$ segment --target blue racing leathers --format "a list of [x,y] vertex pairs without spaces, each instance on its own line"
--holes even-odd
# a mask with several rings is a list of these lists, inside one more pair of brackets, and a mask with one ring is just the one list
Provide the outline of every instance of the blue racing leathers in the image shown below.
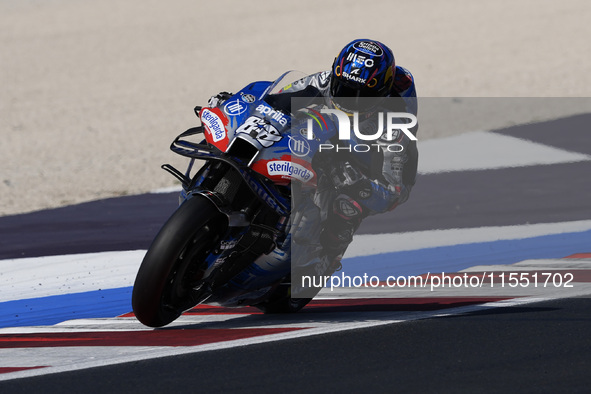
[[[351,167],[360,173],[353,179],[343,174],[338,180],[335,176],[336,188],[342,187],[353,193],[362,189],[362,193],[351,197],[363,206],[365,212],[363,216],[384,212],[394,208],[408,199],[411,189],[415,182],[418,159],[418,153],[415,141],[412,141],[405,133],[399,133],[393,141],[377,140],[378,144],[394,143],[399,144],[402,148],[400,152],[394,152],[384,148],[379,155],[371,154],[371,158],[365,157],[365,161],[372,163],[349,163]],[[390,97],[402,99],[403,107],[398,109],[402,112],[407,112],[416,116],[418,111],[414,80],[412,74],[402,66],[396,66],[394,81]],[[329,98],[330,70],[313,74],[295,83],[286,91],[296,92],[310,86],[319,90],[321,95]],[[366,127],[371,130],[375,130],[376,126],[375,120],[369,115],[367,119],[359,119],[359,127],[362,131]],[[410,129],[416,137],[418,126]],[[360,162],[364,161],[363,155],[358,155]],[[357,187],[351,187],[360,182]]]
[[[322,182],[334,187],[333,200],[324,221],[320,240],[330,259],[338,261],[352,240],[353,234],[359,226],[363,218],[371,215],[385,212],[393,209],[407,200],[416,178],[418,159],[417,143],[403,132],[394,133],[392,141],[381,138],[375,141],[375,145],[382,145],[384,148],[370,154],[354,154],[347,156],[347,160],[335,163],[331,172],[324,180],[320,179],[319,189],[323,188]],[[412,74],[403,67],[397,66],[394,81],[390,95],[396,103],[396,112],[404,112],[417,115],[417,105],[415,85]],[[292,84],[285,92],[298,92],[310,87],[316,88],[325,99],[326,107],[339,108],[329,96],[330,72],[325,71],[310,75]],[[377,128],[375,117],[380,109],[376,108],[368,114],[359,115],[358,122],[359,130],[369,129],[369,134],[374,134]],[[401,149],[385,149],[388,144],[397,144]],[[416,136],[418,125],[409,130]]]

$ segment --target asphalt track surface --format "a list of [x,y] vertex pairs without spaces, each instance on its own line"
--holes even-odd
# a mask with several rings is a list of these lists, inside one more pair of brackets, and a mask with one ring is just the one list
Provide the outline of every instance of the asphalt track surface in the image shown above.
[[[246,346],[0,382],[0,392],[160,392],[166,390],[181,392],[215,391],[236,392],[274,391],[297,392],[377,391],[428,392],[504,391],[515,392],[587,392],[590,384],[591,350],[591,301],[587,298],[569,298],[514,307],[499,308],[456,316],[436,318]],[[535,223],[549,223],[591,219],[591,161],[573,163],[424,175],[419,178],[411,199],[403,208],[366,221],[359,233],[378,233],[391,221],[398,223],[397,232]],[[147,248],[154,234],[176,206],[176,194],[151,194],[110,199],[46,211],[0,218],[0,259],[88,252]],[[565,132],[556,139],[556,125],[551,122],[502,130],[497,133],[528,139],[570,151],[591,154],[588,126],[591,115],[570,118],[559,128]]]
[[167,358],[1,382],[0,389],[5,393],[21,393],[42,392],[46,393],[165,392],[183,393],[208,392],[498,392],[588,392],[590,380],[591,323],[589,313],[591,301],[588,297],[540,303],[525,307],[502,308],[460,316],[447,317],[290,340]]

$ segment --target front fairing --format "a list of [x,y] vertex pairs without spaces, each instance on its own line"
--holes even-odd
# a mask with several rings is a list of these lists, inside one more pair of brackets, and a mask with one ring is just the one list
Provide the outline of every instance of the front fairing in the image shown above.
[[[240,140],[246,141],[259,152],[247,163],[253,170],[277,184],[286,185],[293,181],[314,185],[316,181],[316,174],[312,166],[312,161],[319,145],[329,139],[335,130],[330,120],[311,123],[301,110],[294,114],[289,108],[279,108],[272,106],[280,95],[285,95],[284,88],[306,76],[298,72],[289,72],[284,74],[274,82],[263,81],[251,83],[239,91],[219,106],[214,108],[203,108],[200,113],[200,117],[205,127],[205,135],[208,142],[223,152],[228,152],[233,144]],[[307,139],[308,128],[312,129],[313,139]],[[284,104],[290,99],[282,96]]]

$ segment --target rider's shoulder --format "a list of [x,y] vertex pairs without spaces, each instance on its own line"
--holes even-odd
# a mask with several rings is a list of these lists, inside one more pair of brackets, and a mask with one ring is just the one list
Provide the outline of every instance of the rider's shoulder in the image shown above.
[[330,80],[330,71],[323,71],[314,73],[307,76],[292,83],[288,88],[284,89],[284,91],[289,92],[294,92],[298,91],[303,90],[309,86],[312,86],[323,92],[328,89],[329,84]]
[[398,94],[402,94],[410,89],[414,86],[414,78],[411,72],[407,69],[401,66],[397,65],[394,78],[394,83],[393,88]]

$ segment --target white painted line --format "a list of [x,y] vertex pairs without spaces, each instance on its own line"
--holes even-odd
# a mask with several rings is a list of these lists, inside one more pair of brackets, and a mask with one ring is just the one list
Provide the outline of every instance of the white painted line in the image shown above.
[[310,328],[289,332],[195,346],[181,347],[135,347],[131,348],[119,347],[111,347],[105,348],[106,352],[97,351],[96,347],[90,348],[79,347],[70,354],[70,348],[32,348],[27,350],[29,356],[19,361],[18,356],[23,353],[21,349],[0,349],[0,360],[15,360],[18,366],[25,366],[41,365],[40,361],[44,361],[50,367],[9,373],[0,375],[0,381],[83,369],[172,356],[232,348],[326,334],[431,318],[464,314],[493,308],[523,305],[550,300],[555,298],[536,296],[532,297],[433,311],[407,312],[371,312],[362,314],[364,321],[351,321],[344,323],[327,322],[330,324],[309,323]]
[[574,162],[591,160],[591,156],[579,153],[564,150],[534,142],[496,133],[483,131],[477,131],[448,137],[417,142],[420,156],[419,165],[419,173],[426,174],[455,171],[494,169],[516,167]]
[[[539,143],[488,131],[475,131],[447,137],[418,141],[418,146],[420,157],[418,168],[419,173],[424,174],[458,171],[494,169],[540,165],[566,163],[591,160],[591,155],[568,151]],[[155,194],[177,192],[182,190],[181,185],[157,189],[151,192]]]
[[[146,250],[92,253],[3,260],[0,261],[0,302],[15,300],[84,292],[132,286]],[[591,220],[581,221],[511,226],[484,227],[480,228],[420,231],[407,233],[356,235],[344,258],[358,257],[393,252],[417,250],[426,248],[502,240],[521,239],[538,236],[591,230]]]
[[420,231],[404,233],[382,234],[367,234],[355,235],[353,240],[344,257],[348,258],[395,252],[415,250],[435,247],[504,240],[522,239],[539,236],[575,232],[582,232],[591,230],[591,220],[507,226],[497,226],[474,228]]
[[136,250],[136,251],[110,252],[93,253],[1,260],[0,265],[2,269],[0,275],[0,302],[15,300],[91,291],[103,289],[132,286],[146,250]]

